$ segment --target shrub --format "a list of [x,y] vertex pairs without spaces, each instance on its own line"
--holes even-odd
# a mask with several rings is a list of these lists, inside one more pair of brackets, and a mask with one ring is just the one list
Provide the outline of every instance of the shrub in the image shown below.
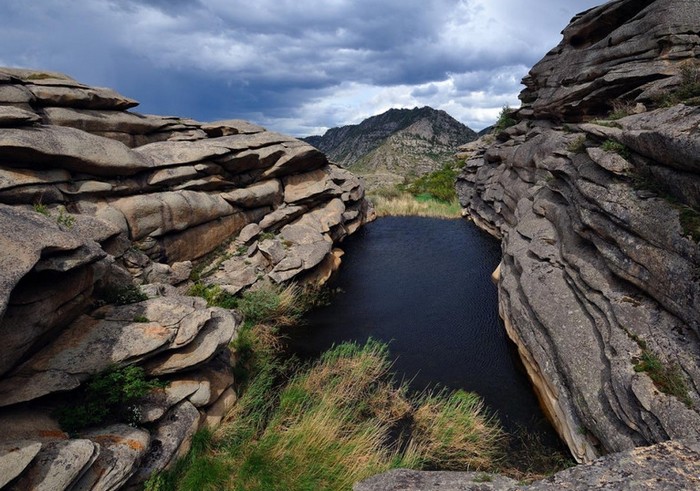
[[108,304],[119,305],[125,305],[139,302],[149,299],[136,285],[128,285],[128,286],[116,288],[108,288],[102,291],[100,296],[102,300]]
[[665,94],[661,94],[655,98],[655,102],[660,106],[667,107],[681,103],[685,103],[691,105],[696,105],[700,104],[700,70],[698,65],[695,61],[687,60],[680,65],[680,75],[681,79],[679,84],[675,89]]
[[56,415],[62,429],[71,434],[88,427],[109,422],[122,422],[132,424],[138,423],[139,417],[135,404],[151,390],[164,385],[156,379],[146,379],[144,369],[134,366],[127,366],[119,368],[113,367],[102,373],[95,375],[79,388],[72,397],[73,402],[57,410]]
[[699,212],[693,208],[686,206],[678,206],[680,224],[685,235],[691,237],[696,242],[700,242],[700,212]]
[[445,165],[442,169],[430,173],[420,177],[407,186],[407,190],[416,197],[432,198],[447,203],[451,202],[456,199],[455,182],[458,172],[449,165]]
[[495,125],[494,130],[497,132],[503,131],[509,127],[514,126],[518,122],[513,116],[513,111],[508,105],[504,105],[500,113],[499,117]]

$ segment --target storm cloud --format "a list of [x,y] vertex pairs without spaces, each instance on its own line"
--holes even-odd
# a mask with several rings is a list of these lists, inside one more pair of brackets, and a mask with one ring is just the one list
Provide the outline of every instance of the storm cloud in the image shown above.
[[598,4],[603,0],[540,0],[531,3],[520,0],[260,0],[253,2],[233,0],[47,0],[4,0],[0,5],[0,64],[61,71],[89,84],[109,86],[142,102],[139,111],[187,116],[202,120],[242,118],[297,136],[319,133],[332,126],[355,123],[392,107],[430,106],[445,110],[476,130],[492,124],[503,104],[517,105],[521,79],[533,64],[560,41],[560,31],[574,14]]

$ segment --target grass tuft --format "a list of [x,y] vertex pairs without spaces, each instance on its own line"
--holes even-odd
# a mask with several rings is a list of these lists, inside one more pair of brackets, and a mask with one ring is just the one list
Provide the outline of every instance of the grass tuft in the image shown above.
[[626,159],[630,159],[630,151],[626,146],[621,143],[611,139],[607,139],[601,146],[602,149],[607,152],[613,152],[617,153]]
[[420,453],[424,465],[429,468],[449,470],[481,470],[491,468],[502,455],[502,450],[504,434],[492,418],[485,415],[482,400],[474,394],[463,391],[448,393],[441,392],[425,395],[414,415],[413,443]]
[[654,352],[647,348],[642,350],[640,358],[635,361],[634,368],[635,372],[645,372],[652,380],[657,388],[663,393],[674,396],[687,406],[692,408],[692,401],[689,396],[687,383],[683,374],[678,365],[674,363],[664,363]]

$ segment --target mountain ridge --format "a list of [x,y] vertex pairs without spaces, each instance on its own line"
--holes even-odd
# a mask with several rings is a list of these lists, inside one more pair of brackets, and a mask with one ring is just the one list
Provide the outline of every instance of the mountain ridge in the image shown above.
[[358,124],[332,128],[323,135],[310,136],[302,139],[328,155],[329,159],[341,166],[350,168],[354,171],[365,176],[378,174],[381,178],[368,180],[368,186],[373,187],[401,182],[408,176],[419,176],[441,168],[446,163],[452,160],[456,147],[476,139],[477,133],[442,110],[437,110],[428,106],[409,109],[391,109],[381,114],[370,117]]

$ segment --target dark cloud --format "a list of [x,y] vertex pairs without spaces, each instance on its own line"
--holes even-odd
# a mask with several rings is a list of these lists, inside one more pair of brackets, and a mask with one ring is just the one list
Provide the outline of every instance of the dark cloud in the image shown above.
[[526,70],[558,42],[561,30],[575,13],[597,4],[599,0],[539,0],[536,7],[520,0],[339,0],[330,1],[222,0],[44,0],[39,2],[4,0],[0,3],[0,62],[63,71],[87,83],[110,86],[143,102],[142,111],[185,115],[201,119],[245,117],[297,134],[368,116],[390,104],[433,104],[449,111],[459,111],[473,124],[480,124],[507,100],[514,105],[519,80]]

